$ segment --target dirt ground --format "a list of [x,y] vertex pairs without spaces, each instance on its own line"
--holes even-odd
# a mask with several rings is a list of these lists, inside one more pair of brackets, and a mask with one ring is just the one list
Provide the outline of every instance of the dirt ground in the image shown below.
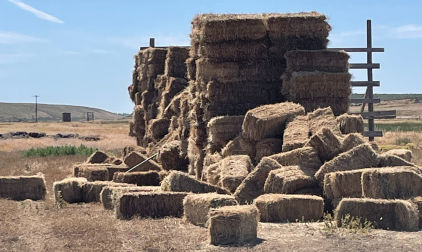
[[[64,179],[72,173],[73,164],[84,161],[87,157],[81,156],[49,157],[22,157],[19,150],[52,144],[36,140],[15,139],[17,141],[0,140],[0,176],[21,175],[31,175],[40,172],[45,174],[48,192],[45,200],[34,202],[29,200],[18,202],[0,199],[0,251],[388,251],[421,251],[422,241],[422,232],[401,232],[381,230],[373,230],[367,234],[353,234],[346,230],[338,229],[331,233],[324,230],[324,223],[286,223],[282,224],[260,223],[258,231],[259,238],[246,246],[238,247],[219,247],[208,245],[208,236],[207,229],[195,226],[180,218],[117,220],[112,211],[104,210],[100,204],[69,204],[60,209],[55,205],[51,191],[53,182]],[[89,131],[94,131],[108,137],[96,143],[101,149],[114,150],[130,143],[134,140],[126,137],[126,125],[113,126],[77,125],[64,129],[59,125],[47,125],[46,131],[54,132],[67,130],[75,133]],[[422,150],[414,150],[416,164],[422,165]],[[8,128],[18,130],[16,125],[7,125]],[[47,127],[59,127],[51,129]]]

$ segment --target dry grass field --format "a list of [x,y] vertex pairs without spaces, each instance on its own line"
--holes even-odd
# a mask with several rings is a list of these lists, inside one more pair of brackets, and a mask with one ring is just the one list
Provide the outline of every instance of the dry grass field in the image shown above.
[[[238,247],[217,247],[208,245],[207,230],[190,224],[183,220],[175,218],[155,219],[134,219],[129,221],[117,220],[111,211],[106,211],[100,204],[69,204],[62,208],[55,206],[51,190],[53,182],[63,179],[71,174],[73,163],[85,161],[86,157],[82,156],[44,157],[22,157],[21,151],[34,147],[83,144],[117,154],[124,146],[135,143],[134,139],[127,136],[128,125],[124,123],[109,124],[89,123],[15,123],[13,124],[0,124],[0,133],[11,131],[35,131],[49,134],[66,133],[77,133],[81,135],[99,135],[102,139],[97,142],[87,142],[77,139],[65,139],[55,140],[51,138],[37,139],[14,139],[0,140],[0,176],[15,175],[29,175],[41,172],[45,174],[48,190],[46,200],[34,202],[29,200],[19,202],[2,199],[0,203],[0,251],[387,251],[420,251],[422,244],[422,232],[400,232],[380,230],[373,230],[368,233],[353,234],[348,231],[335,230],[328,233],[324,228],[324,223],[293,223],[279,224],[259,223],[258,240],[248,246]],[[398,138],[410,138],[413,143],[422,137],[421,132],[387,132],[383,138],[376,140],[381,145],[395,145]],[[422,166],[422,145],[414,143],[414,158],[417,164]]]

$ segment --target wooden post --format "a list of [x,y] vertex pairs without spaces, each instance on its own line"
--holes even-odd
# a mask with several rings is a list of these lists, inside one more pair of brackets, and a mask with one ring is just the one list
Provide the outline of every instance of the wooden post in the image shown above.
[[[367,20],[367,49],[372,48],[372,37],[371,20]],[[370,132],[374,131],[374,120],[371,116],[368,120],[368,129]],[[369,86],[368,85],[367,90],[368,99],[373,99],[373,86]],[[367,71],[368,75],[368,81],[373,81],[373,71],[372,67],[368,67]],[[372,51],[368,49],[367,56],[367,65],[372,64]],[[373,112],[374,107],[373,103],[368,103],[368,112]],[[374,141],[374,137],[370,135],[369,140],[370,141]]]
[[155,38],[150,38],[150,47],[154,48],[155,46]]

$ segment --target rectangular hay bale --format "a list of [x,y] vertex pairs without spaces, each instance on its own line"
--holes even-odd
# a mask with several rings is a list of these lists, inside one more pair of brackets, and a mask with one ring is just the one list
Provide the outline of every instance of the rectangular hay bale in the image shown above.
[[83,164],[78,164],[74,165],[73,172],[73,176],[76,177],[82,177],[87,178],[88,181],[108,181],[109,179],[109,174],[108,167],[112,166],[109,164],[91,164],[81,163]]
[[88,183],[87,179],[83,177],[79,177],[77,178],[67,178],[60,181],[57,181],[53,183],[53,189],[55,201],[58,202],[59,200],[63,200],[69,203],[72,203],[83,202],[83,197],[82,188],[84,184]]
[[113,182],[122,183],[134,184],[138,186],[159,186],[161,181],[160,178],[159,173],[156,171],[150,171],[146,172],[119,172],[114,174]]
[[302,148],[308,139],[310,130],[309,125],[308,116],[297,116],[288,120],[283,134],[283,139],[282,152],[287,152],[295,149]]
[[306,188],[315,187],[317,186],[317,182],[314,176],[316,170],[303,168],[297,166],[283,166],[282,168],[271,171],[268,176],[265,183],[264,188],[264,193],[292,194],[299,190]]
[[242,127],[244,116],[222,116],[218,117],[214,117],[208,122],[207,129],[209,137],[209,141],[215,144],[217,148],[221,149],[231,140],[233,140],[242,131]]
[[27,199],[34,200],[41,200],[45,198],[46,192],[46,184],[44,179],[44,175],[36,175],[32,176],[0,176],[0,198],[3,198],[15,200],[23,200]]
[[178,171],[173,171],[163,179],[161,183],[161,187],[162,191],[177,192],[207,193],[214,192],[223,194],[227,194],[227,191],[216,186],[214,186],[205,182],[197,180],[197,179],[185,173]]
[[333,73],[338,72],[340,73],[344,72],[348,72],[349,68],[348,61],[350,57],[347,52],[343,51],[319,50],[291,50],[284,55],[287,62],[287,66],[290,71],[295,71],[299,72],[306,71],[314,71],[329,72]]
[[217,186],[225,189],[232,193],[234,193],[237,188],[247,176],[254,168],[251,160],[249,156],[245,155],[236,155],[230,156],[224,158],[220,163],[220,167],[219,180]]
[[158,186],[137,186],[120,183],[119,183],[112,185],[103,187],[101,192],[100,195],[101,202],[104,208],[105,209],[109,210],[113,210],[116,204],[116,200],[120,194],[131,192],[157,192],[161,190],[162,189]]

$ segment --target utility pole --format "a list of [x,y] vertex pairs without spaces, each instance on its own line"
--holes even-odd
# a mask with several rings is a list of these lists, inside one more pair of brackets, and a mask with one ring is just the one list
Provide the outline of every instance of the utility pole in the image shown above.
[[36,98],[35,111],[35,122],[38,122],[37,117],[37,98],[40,96],[36,95],[34,97]]

